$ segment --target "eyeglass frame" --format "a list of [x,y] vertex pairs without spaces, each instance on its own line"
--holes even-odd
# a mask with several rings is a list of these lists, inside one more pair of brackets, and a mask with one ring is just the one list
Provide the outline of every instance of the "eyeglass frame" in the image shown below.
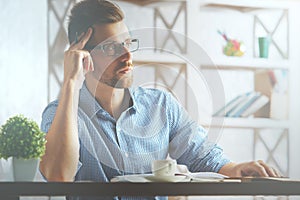
[[[114,47],[118,46],[117,47],[123,46],[121,47],[124,48],[126,44],[126,40],[125,42],[118,43],[116,42],[112,42],[104,44],[101,45],[101,44],[95,46],[91,46],[87,45],[85,47],[86,50],[91,51],[96,48],[97,49],[103,50],[101,51],[107,56],[114,56],[122,54],[120,52],[116,52],[121,48],[116,49],[118,50],[114,49],[114,51],[115,51],[113,55],[110,55],[105,52],[105,48],[103,48],[107,45],[112,45],[113,43]],[[137,45],[136,49],[132,50],[129,50],[129,52],[134,52],[138,50],[139,48],[139,39],[128,39],[131,43],[133,42],[137,42]]]

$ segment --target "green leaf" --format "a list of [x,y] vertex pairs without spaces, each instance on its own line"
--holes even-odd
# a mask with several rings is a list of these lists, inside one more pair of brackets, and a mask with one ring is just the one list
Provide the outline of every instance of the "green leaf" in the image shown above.
[[42,132],[36,122],[32,120],[21,115],[17,115],[10,118],[0,128],[0,158],[6,159],[10,157],[14,157],[27,159],[34,158],[39,158],[44,155],[45,151],[45,146],[46,142],[45,137],[45,133]]

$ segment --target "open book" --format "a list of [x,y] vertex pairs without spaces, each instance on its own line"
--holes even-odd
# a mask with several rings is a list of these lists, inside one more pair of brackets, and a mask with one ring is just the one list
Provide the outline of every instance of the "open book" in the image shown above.
[[117,176],[112,179],[111,178],[111,182],[135,182],[139,183],[148,182],[200,182],[223,182],[226,180],[232,180],[230,181],[240,182],[240,180],[238,179],[228,179],[228,177],[221,174],[216,173],[212,172],[202,172],[192,173],[188,172],[190,173],[176,173],[175,176],[161,177],[156,177],[152,174],[136,174],[120,176]]
[[213,172],[198,172],[194,173],[189,173],[189,175],[195,178],[202,178],[217,179],[221,179],[228,178],[228,176],[225,176],[225,175]]
[[192,181],[219,181],[229,177],[226,176],[218,173],[210,172],[198,172],[194,173],[188,172],[190,173],[179,173],[175,175],[184,175],[190,178],[191,178]]

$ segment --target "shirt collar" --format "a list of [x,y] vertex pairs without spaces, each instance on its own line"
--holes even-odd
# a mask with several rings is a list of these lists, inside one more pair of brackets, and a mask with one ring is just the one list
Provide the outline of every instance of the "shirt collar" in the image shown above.
[[98,112],[101,110],[105,111],[104,110],[96,100],[94,96],[89,91],[85,83],[86,82],[84,82],[82,87],[80,91],[79,102],[79,107],[84,110],[87,115],[91,118],[93,118],[96,114]]
[[139,93],[139,92],[138,88],[134,87],[130,87],[129,89],[129,93],[131,97],[133,105],[132,106],[133,109],[137,111],[135,112],[138,112],[139,114],[140,111],[138,107],[137,97]]
[[[90,118],[93,118],[99,111],[103,111],[104,113],[104,109],[101,106],[97,101],[94,96],[89,91],[85,83],[85,81],[80,91],[79,102],[79,107],[83,109]],[[129,89],[129,93],[131,97],[133,104],[133,105],[131,108],[139,112],[138,105],[136,98],[136,97],[139,92],[139,90],[138,89],[134,87],[130,87]]]

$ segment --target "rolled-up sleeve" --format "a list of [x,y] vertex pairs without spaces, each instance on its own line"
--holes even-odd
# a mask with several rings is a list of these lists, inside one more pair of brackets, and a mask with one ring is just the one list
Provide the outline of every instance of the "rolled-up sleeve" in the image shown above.
[[48,133],[49,130],[52,124],[56,111],[58,104],[58,102],[56,101],[51,103],[45,108],[45,110],[43,112],[42,116],[41,129],[43,132]]
[[[41,129],[43,132],[48,133],[49,130],[52,124],[53,120],[55,116],[58,105],[58,101],[54,101],[47,106],[43,112],[42,116]],[[82,164],[79,160],[78,162],[77,169],[77,173],[82,165]],[[44,176],[43,177],[46,179]]]

